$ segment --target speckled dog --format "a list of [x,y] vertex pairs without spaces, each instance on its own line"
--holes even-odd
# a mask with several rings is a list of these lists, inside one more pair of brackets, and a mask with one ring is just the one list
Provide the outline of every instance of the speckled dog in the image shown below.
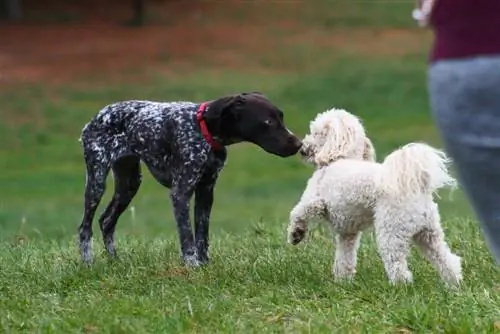
[[[92,262],[91,242],[92,234],[92,223],[96,209],[105,191],[105,183],[109,170],[113,171],[115,187],[112,199],[99,220],[105,248],[111,257],[116,256],[114,234],[117,222],[139,189],[141,182],[140,160],[144,163],[158,182],[171,190],[171,198],[178,230],[183,261],[188,265],[197,266],[208,262],[208,242],[209,220],[212,207],[214,187],[219,174],[225,164],[227,152],[225,146],[244,141],[254,143],[269,153],[283,157],[294,155],[300,149],[301,141],[286,128],[283,121],[283,112],[263,95],[255,92],[228,96],[204,103],[178,102],[125,101],[106,106],[84,127],[81,137],[86,167],[86,177],[84,213],[79,230],[80,250],[83,262]],[[195,193],[194,223],[195,227],[194,236],[189,218],[189,201]]]

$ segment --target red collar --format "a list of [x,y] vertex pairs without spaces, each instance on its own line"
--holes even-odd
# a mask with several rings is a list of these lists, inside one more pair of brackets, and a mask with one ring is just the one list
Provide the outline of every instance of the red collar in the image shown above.
[[206,123],[204,119],[203,120],[203,115],[209,103],[205,102],[200,105],[200,106],[197,112],[196,116],[200,126],[202,134],[205,139],[210,145],[214,150],[219,150],[223,149],[224,146],[215,140],[213,136],[211,135],[209,131]]

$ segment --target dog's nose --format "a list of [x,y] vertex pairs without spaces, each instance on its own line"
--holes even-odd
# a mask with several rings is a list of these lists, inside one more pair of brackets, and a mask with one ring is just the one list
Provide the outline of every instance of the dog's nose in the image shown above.
[[289,142],[294,146],[298,148],[298,149],[302,147],[303,146],[302,141],[298,138],[293,136],[289,138]]
[[299,154],[304,157],[306,157],[308,154],[306,147],[303,145],[302,145],[299,150]]

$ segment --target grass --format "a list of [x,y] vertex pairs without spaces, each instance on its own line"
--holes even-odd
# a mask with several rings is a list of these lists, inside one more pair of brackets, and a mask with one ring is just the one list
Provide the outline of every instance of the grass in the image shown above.
[[[268,65],[283,58],[301,70],[277,72],[267,65],[259,72],[246,69],[201,66],[189,73],[172,73],[167,77],[152,75],[140,82],[109,83],[94,77],[90,83],[82,79],[63,86],[37,84],[3,88],[0,92],[2,119],[0,127],[0,326],[5,333],[196,333],[245,332],[382,333],[399,332],[488,333],[499,332],[499,275],[462,193],[456,193],[451,201],[446,195],[440,201],[445,231],[452,248],[464,259],[464,285],[459,289],[448,289],[440,281],[435,271],[414,251],[409,261],[416,280],[413,286],[392,287],[388,285],[371,234],[366,232],[362,241],[357,279],[349,283],[334,283],[330,273],[333,247],[331,233],[319,225],[305,244],[294,247],[285,244],[285,230],[289,211],[298,199],[312,170],[296,157],[285,159],[272,156],[247,143],[230,147],[228,163],[217,185],[211,228],[211,265],[194,270],[181,267],[176,232],[167,192],[146,171],[143,184],[132,204],[135,213],[128,211],[122,216],[117,231],[120,260],[112,263],[103,254],[97,225],[94,239],[96,262],[90,269],[80,264],[75,243],[76,230],[81,217],[84,176],[81,152],[77,139],[84,123],[104,105],[116,100],[136,98],[162,100],[190,99],[201,100],[236,91],[261,90],[284,109],[288,126],[300,135],[307,133],[308,123],[318,112],[333,106],[346,108],[362,118],[381,159],[394,148],[410,141],[424,141],[439,146],[440,141],[429,115],[425,83],[426,49],[411,48],[404,54],[387,50],[383,57],[353,49],[344,53],[341,45],[327,49],[311,42],[290,46],[270,56],[264,52],[256,62]],[[376,3],[365,12],[359,12],[360,4],[317,0],[317,6],[305,6],[282,13],[291,21],[303,22],[312,35],[334,33],[341,29],[391,29],[411,26],[402,17],[408,16],[410,3],[395,5]],[[235,15],[225,12],[218,15],[244,20],[246,13],[240,9]],[[289,37],[286,31],[280,30],[276,38]],[[108,191],[99,212],[110,197]]]
[[400,330],[419,332],[492,332],[497,311],[494,307],[500,300],[492,282],[484,278],[494,276],[490,261],[484,250],[475,224],[469,222],[466,233],[470,241],[464,242],[460,230],[451,230],[449,234],[452,245],[466,255],[465,269],[466,283],[460,290],[445,289],[432,269],[415,254],[410,261],[415,274],[415,286],[391,287],[386,283],[382,265],[375,254],[372,236],[366,235],[361,248],[358,279],[350,283],[334,283],[330,278],[330,237],[316,230],[307,244],[294,249],[284,246],[281,226],[259,226],[238,236],[219,234],[212,246],[212,264],[205,269],[189,270],[179,266],[176,241],[159,238],[149,240],[142,237],[121,238],[121,261],[109,263],[104,257],[99,257],[91,269],[84,267],[76,260],[73,243],[38,242],[15,245],[4,244],[1,249],[3,268],[0,279],[8,282],[15,280],[18,284],[2,284],[2,326],[11,330],[72,333],[84,330],[102,333],[147,333],[284,332],[390,332]]

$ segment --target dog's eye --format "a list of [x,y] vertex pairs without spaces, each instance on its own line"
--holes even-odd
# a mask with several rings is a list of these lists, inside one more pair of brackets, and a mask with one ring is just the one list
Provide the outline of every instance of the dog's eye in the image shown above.
[[263,123],[267,126],[272,126],[274,123],[275,122],[271,120],[267,120]]

